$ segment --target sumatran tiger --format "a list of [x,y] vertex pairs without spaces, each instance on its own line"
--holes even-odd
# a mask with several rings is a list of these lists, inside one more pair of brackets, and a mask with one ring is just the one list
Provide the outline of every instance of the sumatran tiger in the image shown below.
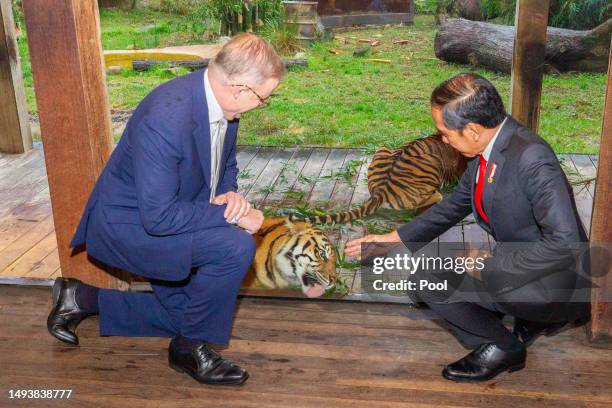
[[301,221],[292,221],[285,217],[266,218],[259,231],[254,235],[257,245],[253,268],[257,281],[267,288],[287,288],[293,286],[299,286],[304,294],[309,297],[319,297],[327,290],[335,286],[336,280],[336,251],[328,239],[321,230],[308,223]]
[[[385,203],[394,209],[402,209],[419,211],[433,205],[442,200],[442,195],[439,190],[444,185],[461,177],[466,167],[466,159],[459,152],[449,145],[443,142],[441,134],[437,133],[427,137],[410,142],[395,150],[383,148],[376,152],[368,169],[368,189],[371,196],[359,207],[345,212],[304,218],[303,221],[318,224],[345,223],[368,216],[376,211]],[[293,221],[301,217],[292,216]]]

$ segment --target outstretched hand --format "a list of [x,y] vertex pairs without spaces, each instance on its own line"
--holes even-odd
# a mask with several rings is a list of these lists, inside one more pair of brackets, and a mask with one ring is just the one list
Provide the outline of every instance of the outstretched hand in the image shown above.
[[361,251],[361,247],[363,243],[397,243],[402,242],[397,232],[394,231],[390,233],[378,235],[372,234],[367,235],[361,238],[357,239],[347,242],[345,249],[345,254],[350,257],[354,256],[355,257],[360,260],[362,257]]

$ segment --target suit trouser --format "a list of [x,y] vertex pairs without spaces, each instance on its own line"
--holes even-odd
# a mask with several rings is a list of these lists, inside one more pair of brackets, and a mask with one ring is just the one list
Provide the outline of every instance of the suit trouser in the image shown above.
[[440,275],[419,270],[418,278],[432,282],[448,280],[448,290],[430,290],[424,289],[413,292],[417,299],[427,304],[430,309],[447,323],[446,327],[466,348],[473,348],[485,343],[495,343],[503,349],[511,349],[517,346],[518,339],[505,326],[502,321],[503,317],[507,314],[503,307],[487,296],[486,290],[481,282],[467,275],[459,276],[453,272]]
[[105,289],[99,291],[98,299],[100,314],[100,335],[172,337],[179,334],[189,338],[216,344],[225,344],[229,341],[236,300],[241,283],[253,260],[255,252],[255,242],[252,236],[237,227],[229,226],[199,231],[194,234],[192,252],[192,272],[184,281],[151,280],[153,293],[139,293]]
[[[414,285],[414,289],[407,292],[413,301],[425,303],[434,312],[435,316],[444,320],[443,327],[453,333],[461,344],[468,348],[474,348],[485,343],[495,343],[503,349],[514,349],[518,344],[518,339],[503,324],[502,319],[507,313],[488,293],[483,283],[465,273],[461,274],[457,273],[453,270],[436,269],[435,265],[431,265],[431,269],[425,268],[423,264],[417,271],[406,276]],[[435,258],[442,259],[451,258],[463,253],[463,243],[459,246],[452,243],[447,243],[443,246],[434,242],[426,245],[413,253],[407,253],[411,257]],[[446,282],[446,287],[429,289],[420,285],[421,279],[433,283],[441,283]],[[405,246],[398,245],[392,249],[391,255],[407,255]]]

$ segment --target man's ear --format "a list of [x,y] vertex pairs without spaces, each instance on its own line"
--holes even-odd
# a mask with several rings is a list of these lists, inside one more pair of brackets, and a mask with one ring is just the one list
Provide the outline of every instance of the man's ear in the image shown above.
[[233,86],[235,87],[232,87],[232,96],[234,100],[236,100],[238,99],[240,95],[244,90],[237,86]]
[[476,142],[480,139],[481,129],[478,124],[474,123],[468,123],[464,129],[463,131],[464,135],[468,136],[472,141]]

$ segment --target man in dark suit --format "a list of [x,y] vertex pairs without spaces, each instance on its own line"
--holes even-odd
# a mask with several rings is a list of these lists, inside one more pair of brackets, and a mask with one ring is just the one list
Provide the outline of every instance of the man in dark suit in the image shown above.
[[[503,372],[520,370],[525,366],[526,349],[539,335],[552,333],[571,321],[587,317],[589,313],[588,296],[576,298],[574,289],[580,281],[579,270],[581,265],[573,248],[580,250],[587,238],[576,211],[572,190],[552,149],[542,138],[507,115],[500,97],[492,84],[484,78],[470,74],[461,74],[446,81],[436,88],[431,97],[432,115],[443,140],[471,159],[458,185],[450,195],[407,224],[388,234],[367,236],[347,243],[346,255],[359,256],[364,243],[404,243],[412,255],[472,212],[478,224],[498,242],[492,257],[484,259],[484,269],[471,268],[467,277],[451,272],[449,288],[437,290],[426,288],[414,290],[416,300],[426,303],[435,313],[444,319],[463,344],[474,350],[465,357],[445,367],[442,374],[445,378],[457,381],[482,381],[490,379]],[[419,279],[435,281],[449,276],[418,270]],[[501,319],[506,315],[515,316],[514,332],[507,330]],[[478,251],[469,251],[473,258],[487,255]]]
[[233,314],[240,284],[254,257],[255,245],[252,235],[263,223],[263,214],[252,207],[237,191],[236,140],[240,113],[265,105],[284,74],[284,65],[269,43],[253,34],[242,34],[230,39],[207,69],[171,80],[153,91],[140,103],[130,120],[122,137],[95,186],[70,246],[85,244],[88,254],[108,265],[126,270],[149,279],[154,293],[138,293],[96,288],[74,279],[57,279],[54,288],[53,308],[47,322],[50,333],[63,342],[78,344],[75,326],[86,317],[95,314],[100,315],[100,335],[172,337],[169,348],[169,365],[177,371],[187,373],[204,384],[235,385],[244,383],[248,377],[246,370],[220,357],[208,344],[226,344],[230,337]]

